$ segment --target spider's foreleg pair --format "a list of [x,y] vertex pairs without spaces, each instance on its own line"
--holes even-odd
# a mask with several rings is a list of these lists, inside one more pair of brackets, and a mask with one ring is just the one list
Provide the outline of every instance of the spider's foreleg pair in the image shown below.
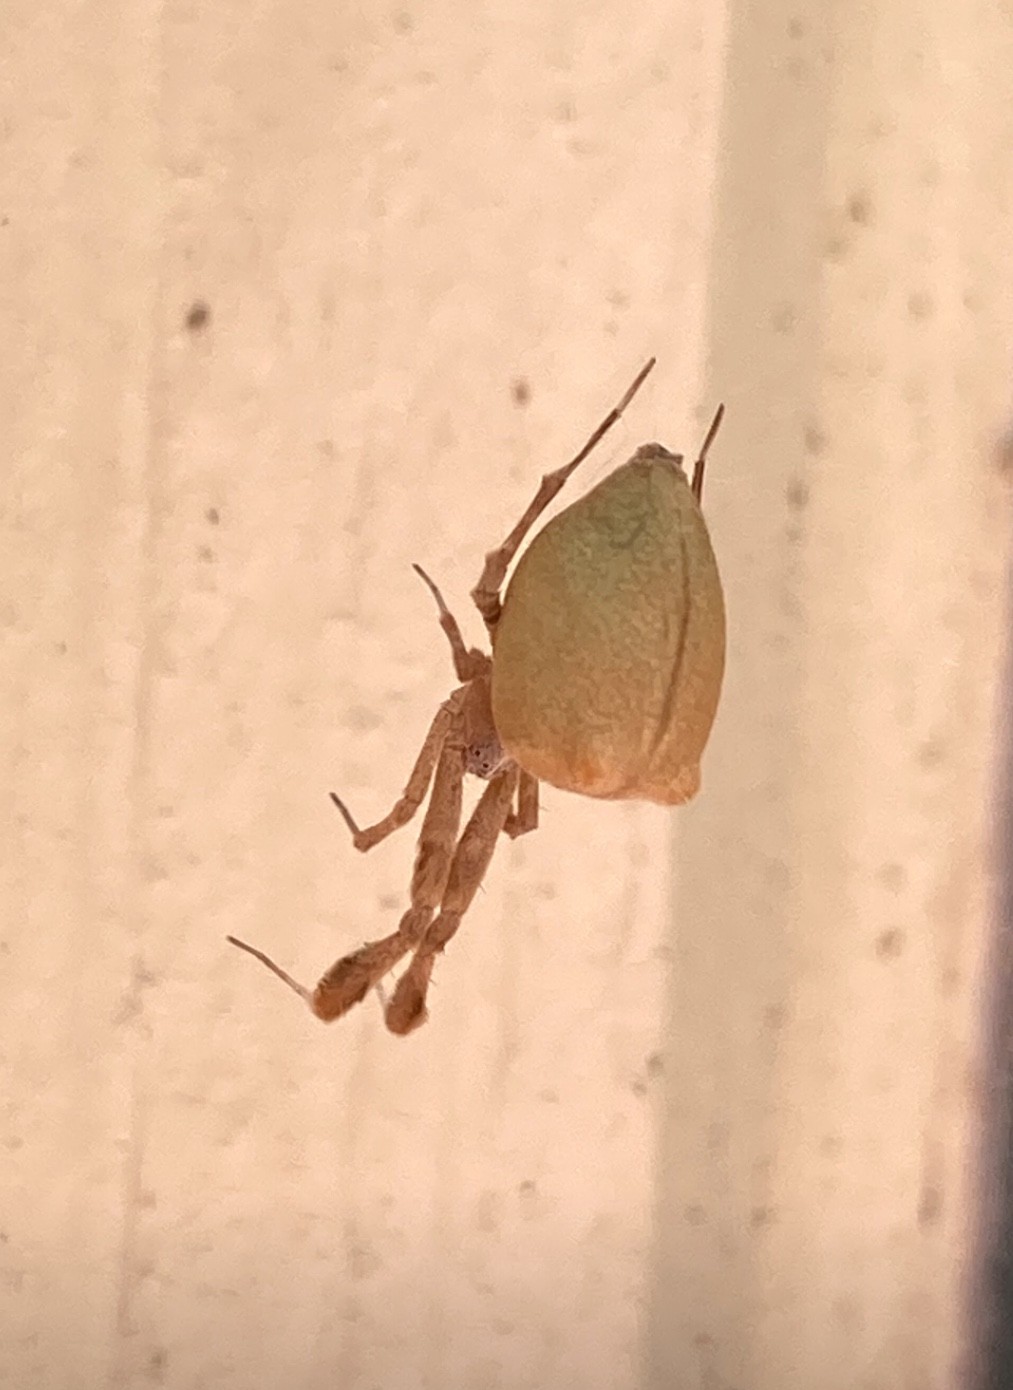
[[[410,905],[394,932],[343,957],[325,973],[312,992],[299,984],[262,952],[231,936],[229,940],[258,959],[303,997],[317,1017],[327,1022],[342,1016],[410,952],[415,956],[385,1007],[386,1023],[394,1033],[407,1033],[424,1022],[426,993],[435,959],[455,933],[484,876],[501,831],[514,838],[537,827],[538,782],[502,756],[491,715],[490,658],[476,648],[466,649],[458,626],[435,585],[419,566],[414,566],[437,600],[441,625],[449,639],[457,677],[465,683],[451,693],[436,714],[403,793],[387,815],[373,825],[360,829],[343,801],[332,792],[332,799],[351,830],[355,847],[365,852],[412,819],[433,784],[422,826],[410,888]],[[459,840],[464,775],[470,771],[489,781]]]

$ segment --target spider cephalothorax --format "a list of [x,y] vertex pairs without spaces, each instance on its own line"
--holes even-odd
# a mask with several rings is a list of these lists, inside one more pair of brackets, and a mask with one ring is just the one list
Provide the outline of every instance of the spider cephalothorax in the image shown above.
[[[700,451],[691,483],[682,471],[682,457],[648,444],[543,529],[525,551],[501,602],[505,575],[527,532],[570,475],[622,414],[654,364],[653,357],[573,460],[544,478],[530,506],[502,545],[489,553],[472,597],[489,631],[493,655],[465,646],[459,627],[429,575],[414,566],[434,597],[460,683],[436,713],[403,793],[385,818],[361,830],[340,797],[331,794],[359,850],[366,851],[413,818],[432,786],[419,837],[408,908],[395,931],[340,958],[310,992],[260,951],[230,936],[291,986],[324,1022],[342,1016],[407,955],[413,957],[384,1007],[388,1028],[403,1035],[425,1021],[427,990],[435,959],[454,935],[486,872],[500,833],[516,838],[538,826],[538,777],[568,790],[606,799],[637,798],[672,804],[685,802],[699,789],[699,763],[716,711],[724,664],[724,611],[720,583],[700,505],[705,458],[722,416],[719,410]],[[462,785],[469,772],[487,783],[462,833]]]

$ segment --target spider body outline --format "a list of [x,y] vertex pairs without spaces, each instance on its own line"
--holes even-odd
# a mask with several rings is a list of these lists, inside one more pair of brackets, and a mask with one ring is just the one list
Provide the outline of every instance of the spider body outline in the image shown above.
[[[404,1036],[425,1022],[427,990],[436,958],[455,934],[484,877],[501,833],[515,839],[538,826],[538,772],[553,785],[607,799],[635,797],[679,805],[699,788],[699,762],[716,710],[724,662],[724,610],[719,577],[700,508],[705,460],[724,413],[720,406],[700,450],[690,483],[682,472],[682,456],[649,444],[549,523],[527,547],[501,600],[506,573],[532,525],[605,433],[618,421],[656,362],[653,356],[572,461],[544,477],[531,503],[501,546],[487,553],[480,579],[470,593],[490,636],[492,655],[467,645],[437,586],[418,564],[412,565],[434,598],[459,683],[439,706],[400,798],[381,820],[361,829],[340,796],[330,794],[359,851],[366,852],[415,817],[427,795],[406,908],[395,931],[342,956],[309,991],[264,953],[232,935],[226,939],[259,960],[302,998],[325,1023],[340,1017],[375,988],[381,995],[387,1028]],[[560,573],[552,564],[568,526],[576,538],[576,572],[588,564],[587,544],[602,528],[594,513],[595,499],[609,506],[609,489],[628,502],[634,482],[643,494],[624,534],[614,510],[601,514],[615,547],[646,552],[638,535],[653,519],[656,468],[678,478],[677,493],[665,504],[681,528],[670,545],[662,527],[660,559],[640,577],[642,607],[658,606],[649,582],[682,581],[675,636],[662,600],[662,628],[652,636],[638,631],[636,613],[627,644],[634,655],[663,631],[672,669],[655,680],[650,668],[666,665],[647,650],[645,696],[651,715],[635,717],[649,730],[628,746],[615,744],[615,725],[624,722],[621,710],[601,713],[598,745],[591,736],[573,750],[572,723],[580,724],[581,703],[529,698],[543,686],[540,663],[525,663],[533,644],[526,640],[544,583],[537,566],[546,556],[556,584]],[[462,832],[462,787],[467,774],[486,784]],[[557,626],[555,657],[580,681],[579,656]],[[381,994],[381,979],[408,955],[412,956],[388,1000]],[[594,616],[595,592],[582,596],[573,591],[578,623]],[[627,614],[620,605],[616,629],[625,632]],[[672,757],[650,770],[670,743]],[[595,687],[584,681],[594,716]],[[507,657],[496,661],[501,631]]]

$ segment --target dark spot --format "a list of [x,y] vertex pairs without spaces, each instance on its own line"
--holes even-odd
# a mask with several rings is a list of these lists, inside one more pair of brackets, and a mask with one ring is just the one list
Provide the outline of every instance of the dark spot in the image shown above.
[[696,1332],[693,1337],[693,1345],[700,1348],[711,1347],[715,1345],[714,1339],[711,1334],[704,1332]]
[[405,11],[398,11],[392,17],[392,24],[395,31],[399,33],[411,33],[414,29],[415,25],[413,16]]
[[210,306],[205,301],[197,300],[192,303],[186,315],[185,322],[187,329],[192,333],[199,333],[209,324],[211,316]]
[[211,507],[205,511],[205,516],[208,523],[214,526],[218,525],[220,521],[220,514],[217,508]]
[[684,1219],[686,1223],[692,1226],[697,1227],[705,1224],[707,1219],[705,1210],[700,1204],[693,1204],[685,1207],[684,1212]]
[[941,1190],[932,1184],[928,1184],[923,1187],[919,1200],[917,1214],[917,1222],[920,1230],[937,1224],[941,1217],[943,1204]]
[[60,655],[66,655],[68,648],[66,641],[60,641],[55,644],[56,653]]
[[647,1082],[641,1078],[637,1078],[632,1081],[630,1087],[632,1093],[638,1097],[642,1097],[647,1094],[648,1089]]
[[811,454],[818,455],[825,451],[827,444],[826,436],[818,426],[810,422],[803,427],[803,440],[806,451]]
[[534,1179],[526,1179],[519,1183],[517,1189],[519,1214],[526,1219],[532,1219],[537,1213],[539,1204],[537,1185]]
[[203,545],[198,548],[198,559],[204,563],[211,563],[216,559],[214,551],[206,545]]
[[805,480],[798,478],[792,478],[788,483],[786,490],[786,499],[789,507],[794,510],[802,510],[807,504],[810,496],[809,487]]
[[943,970],[940,976],[940,994],[945,999],[953,998],[957,993],[961,982],[960,971],[952,965]]
[[648,1077],[658,1077],[664,1073],[665,1065],[665,1060],[663,1054],[659,1052],[652,1052],[645,1060],[645,1066]]
[[332,459],[335,455],[334,441],[330,439],[324,439],[318,442],[317,447],[320,454],[325,458]]
[[794,330],[796,323],[796,311],[794,306],[790,304],[782,304],[774,308],[771,321],[774,332],[784,335],[790,334]]
[[9,225],[9,217],[5,216],[0,220],[0,226],[5,226],[5,227]]
[[920,744],[917,751],[917,758],[919,766],[925,769],[931,769],[937,767],[945,758],[945,747],[939,739],[927,739]]
[[803,20],[798,17],[793,17],[788,21],[787,28],[787,33],[790,38],[796,40],[801,39],[805,34],[805,25]]
[[820,1142],[819,1148],[822,1156],[829,1158],[834,1158],[839,1156],[843,1151],[844,1146],[843,1141],[839,1135],[828,1134],[824,1136]]
[[846,213],[850,222],[859,225],[868,225],[872,219],[872,205],[870,197],[867,193],[859,191],[852,194],[846,205]]
[[787,1011],[783,1005],[772,1005],[766,1007],[763,1012],[763,1024],[765,1028],[775,1032],[780,1030],[784,1025],[787,1015]]
[[896,959],[902,954],[906,943],[905,933],[900,928],[890,928],[880,932],[875,941],[876,955],[881,959]]
[[909,294],[907,305],[907,310],[910,317],[917,321],[923,321],[932,317],[934,310],[934,303],[931,296],[926,292],[916,292]]
[[522,377],[518,377],[513,380],[511,384],[511,394],[514,402],[519,408],[527,405],[531,397],[531,390],[528,381]]
[[766,1227],[773,1224],[776,1218],[776,1208],[764,1205],[759,1205],[752,1208],[750,1214],[750,1226],[754,1229]]
[[169,1359],[168,1351],[162,1347],[156,1347],[151,1352],[148,1359],[148,1373],[151,1378],[157,1381],[162,1381]]

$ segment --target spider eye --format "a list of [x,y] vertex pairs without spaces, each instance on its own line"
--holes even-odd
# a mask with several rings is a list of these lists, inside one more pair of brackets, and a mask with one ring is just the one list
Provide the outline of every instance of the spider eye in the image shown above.
[[486,779],[490,777],[499,764],[501,755],[497,746],[488,742],[476,743],[467,746],[467,763],[468,771],[481,778]]

